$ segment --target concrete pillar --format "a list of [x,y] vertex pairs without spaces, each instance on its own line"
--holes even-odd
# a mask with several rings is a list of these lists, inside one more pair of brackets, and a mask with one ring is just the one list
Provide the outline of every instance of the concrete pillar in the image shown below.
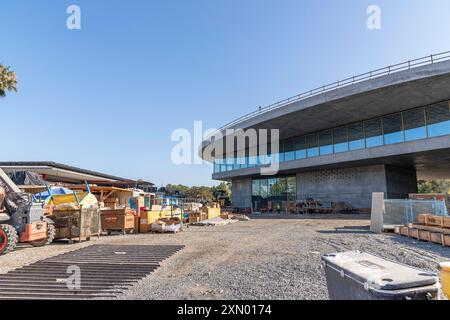
[[252,207],[252,178],[240,178],[238,179],[232,179],[232,206],[235,208],[247,209]]
[[370,228],[372,232],[380,234],[383,230],[383,218],[385,210],[384,202],[385,198],[385,194],[383,193],[373,193],[372,198],[371,228]]
[[418,186],[416,169],[414,168],[407,167],[389,166],[385,166],[386,182],[386,199],[404,199],[408,198],[409,194],[418,192]]

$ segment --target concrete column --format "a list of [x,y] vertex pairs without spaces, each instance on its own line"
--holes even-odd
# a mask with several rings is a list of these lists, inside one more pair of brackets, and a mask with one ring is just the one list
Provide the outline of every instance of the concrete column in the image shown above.
[[390,166],[385,166],[386,178],[386,188],[387,192],[386,199],[404,199],[408,198],[409,194],[418,192],[417,178],[417,174],[415,168],[404,167]]
[[235,208],[240,208],[244,209],[252,207],[252,178],[241,178],[237,179],[232,179],[232,206]]
[[382,233],[383,229],[383,218],[385,210],[384,207],[385,194],[383,193],[373,193],[372,198],[372,203],[371,224],[371,231],[378,234]]

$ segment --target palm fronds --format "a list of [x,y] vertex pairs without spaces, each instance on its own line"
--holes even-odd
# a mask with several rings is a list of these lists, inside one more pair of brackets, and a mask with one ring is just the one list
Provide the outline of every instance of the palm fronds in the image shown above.
[[11,71],[9,66],[5,66],[1,64],[0,65],[0,97],[5,97],[7,91],[12,91],[17,92],[17,77],[15,72]]

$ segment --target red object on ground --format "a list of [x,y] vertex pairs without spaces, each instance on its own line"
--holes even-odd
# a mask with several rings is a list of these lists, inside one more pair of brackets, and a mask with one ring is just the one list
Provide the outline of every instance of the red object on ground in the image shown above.
[[3,229],[2,231],[0,228],[0,252],[6,247],[7,243],[7,236]]

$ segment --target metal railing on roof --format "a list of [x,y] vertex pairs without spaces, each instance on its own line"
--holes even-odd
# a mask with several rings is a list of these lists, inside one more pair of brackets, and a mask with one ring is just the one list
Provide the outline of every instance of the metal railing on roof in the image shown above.
[[410,60],[397,64],[374,70],[342,80],[326,85],[313,89],[289,98],[275,103],[247,114],[221,127],[219,131],[227,129],[237,125],[245,121],[254,117],[299,101],[318,95],[344,87],[368,80],[387,75],[398,72],[412,69],[418,67],[432,64],[446,60],[450,60],[450,51],[440,53],[431,55],[412,60]]

